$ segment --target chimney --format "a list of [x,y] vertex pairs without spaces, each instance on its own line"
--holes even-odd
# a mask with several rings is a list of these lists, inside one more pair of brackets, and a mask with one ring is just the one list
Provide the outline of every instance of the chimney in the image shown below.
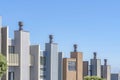
[[74,48],[74,52],[77,52],[77,44],[74,44],[73,46]]
[[106,67],[107,63],[107,59],[104,59],[104,64]]
[[23,30],[23,22],[19,21],[18,23],[19,27],[19,31]]
[[96,59],[97,52],[96,54],[96,52],[92,53],[94,54],[94,59]]
[[49,42],[50,44],[53,43],[53,35],[49,35]]

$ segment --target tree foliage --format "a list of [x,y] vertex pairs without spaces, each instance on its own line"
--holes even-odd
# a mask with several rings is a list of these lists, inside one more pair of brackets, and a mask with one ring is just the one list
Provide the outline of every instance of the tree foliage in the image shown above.
[[83,80],[105,80],[101,78],[96,76],[87,76],[83,78],[85,79]]
[[0,77],[2,77],[2,75],[6,72],[7,68],[7,61],[5,56],[3,56],[0,52]]

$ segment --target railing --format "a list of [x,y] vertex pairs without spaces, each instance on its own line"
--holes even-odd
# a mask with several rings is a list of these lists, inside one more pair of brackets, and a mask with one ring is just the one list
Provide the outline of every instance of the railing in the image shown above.
[[[20,65],[19,61],[20,62],[19,60],[20,58],[19,54],[15,53],[9,53],[8,56],[8,66],[19,66]],[[31,54],[30,56],[30,66],[33,66],[34,64],[34,58]]]
[[19,66],[19,54],[13,53],[9,53],[8,56],[8,66]]

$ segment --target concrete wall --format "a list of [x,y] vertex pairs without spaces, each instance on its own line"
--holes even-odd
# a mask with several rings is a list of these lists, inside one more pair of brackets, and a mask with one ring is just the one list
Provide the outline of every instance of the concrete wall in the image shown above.
[[14,39],[15,49],[15,53],[19,54],[19,67],[14,67],[15,69],[15,78],[14,76],[15,80],[21,80],[21,76],[20,71],[21,73],[20,68],[21,67],[20,64],[21,60],[20,62],[21,58],[20,55],[21,57],[21,33],[19,31],[15,31],[14,34]]
[[111,66],[109,64],[107,67],[107,80],[111,80]]
[[58,60],[58,80],[62,80],[63,75],[62,77],[62,75],[63,71],[62,73],[63,69],[63,53],[61,52],[59,52],[58,57],[59,55]]
[[1,51],[6,57],[8,53],[8,28],[6,27],[2,27],[1,30],[1,34],[2,32],[1,37],[2,41],[1,39],[2,43],[0,44],[2,44],[2,48]]
[[101,60],[99,59],[91,59],[90,63],[92,64],[90,66],[91,76],[96,76],[101,77]]
[[29,32],[21,31],[15,31],[15,53],[18,53],[20,58],[19,62],[20,60],[20,67],[18,68],[16,68],[16,73],[15,80],[30,80],[30,41],[28,40],[30,40],[29,36]]
[[87,61],[83,61],[83,78],[86,76],[88,76],[88,68],[89,62]]
[[[5,56],[6,56],[8,62],[8,28],[6,27],[2,27],[1,30],[1,53]],[[2,80],[7,80],[8,78],[8,69],[5,75],[3,75]]]
[[40,80],[40,46],[38,45],[31,45],[30,48],[30,52],[32,57],[33,55],[33,64],[30,68],[30,80]]
[[107,80],[111,80],[111,69],[110,65],[102,65],[101,68],[101,77]]
[[46,47],[45,51],[46,55],[46,63],[47,61],[46,65],[47,63],[46,68],[46,80],[58,80],[58,47],[56,43],[53,43],[49,44],[51,43],[46,43]]
[[66,71],[67,73],[67,66],[66,68],[67,64],[67,58],[63,58],[63,80],[66,80],[66,75],[67,77]]

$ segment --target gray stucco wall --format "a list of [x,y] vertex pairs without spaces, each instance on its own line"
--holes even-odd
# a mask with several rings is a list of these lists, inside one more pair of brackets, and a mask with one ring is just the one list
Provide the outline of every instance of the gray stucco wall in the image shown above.
[[[1,53],[6,56],[8,62],[8,27],[3,27],[1,28]],[[3,75],[2,80],[7,80],[8,78],[7,76],[8,76],[8,72],[7,71],[5,75]],[[8,71],[8,70],[7,70]]]
[[30,51],[31,55],[33,58],[33,64],[30,68],[30,80],[40,80],[40,46],[38,45],[31,45],[30,47]]
[[29,70],[30,64],[30,41],[28,40],[30,40],[29,36],[29,32],[21,31],[15,31],[15,53],[18,53],[20,58],[19,62],[20,60],[20,68],[16,69],[16,73],[15,80],[19,80],[17,79],[24,80],[30,80],[30,73],[29,75],[30,71],[30,68]]
[[91,59],[91,63],[90,61],[91,65],[90,66],[91,74],[92,76],[96,76],[101,77],[101,60],[99,59]]
[[63,69],[63,53],[61,52],[59,52],[58,57],[58,80],[62,80],[63,78],[62,79],[63,75],[62,77]]
[[110,65],[101,65],[101,77],[107,80],[111,80],[111,69]]
[[47,63],[46,68],[46,73],[47,77],[46,75],[46,80],[58,80],[58,47],[56,43],[53,43],[49,44],[51,43],[46,43],[46,51],[45,49],[46,55],[46,59]]
[[14,41],[15,49],[15,53],[19,54],[19,66],[17,67],[13,67],[15,68],[14,72],[15,70],[15,78],[14,76],[15,80],[20,80],[20,75],[21,77],[20,72],[20,56],[21,52],[20,48],[21,44],[20,45],[21,42],[20,37],[20,33],[17,31],[15,31],[14,34]]
[[2,44],[2,48],[1,51],[6,57],[8,53],[8,28],[6,27],[2,27],[1,29],[1,33],[2,33],[1,37],[2,41],[1,39],[2,43],[0,44]]

